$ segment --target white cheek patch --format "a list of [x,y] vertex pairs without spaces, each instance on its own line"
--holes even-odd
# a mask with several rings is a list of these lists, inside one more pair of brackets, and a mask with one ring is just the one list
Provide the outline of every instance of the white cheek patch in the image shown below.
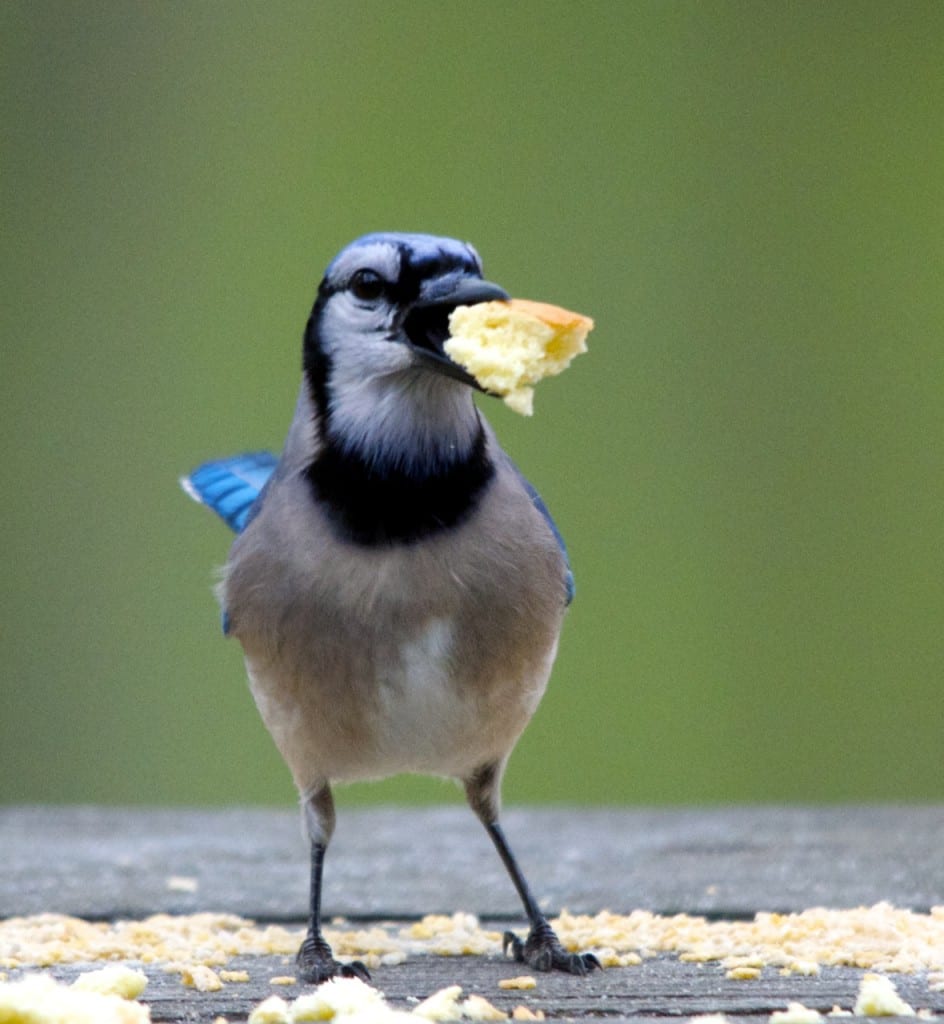
[[396,310],[384,302],[371,307],[360,303],[348,292],[339,292],[331,297],[325,306],[320,322],[320,340],[325,351],[333,359],[352,347],[352,342],[359,348],[365,348],[372,342],[380,343],[391,334]]
[[[339,387],[337,373],[332,379],[329,419],[333,441],[371,462],[395,467],[409,473],[425,474],[465,456],[473,447],[479,431],[479,420],[464,386],[450,381],[424,379],[424,371],[414,369],[402,374],[399,379],[377,377],[352,379]],[[390,342],[391,347],[405,352],[405,346]]]
[[353,302],[344,294],[333,295],[326,305],[321,325],[321,340],[331,364],[327,382],[328,418],[332,439],[350,451],[357,452],[371,460],[393,463],[405,469],[425,469],[465,454],[475,440],[479,423],[465,386],[417,366],[407,339],[392,339],[386,321],[395,315],[386,304],[371,312],[373,323],[367,317],[368,311],[353,308]]

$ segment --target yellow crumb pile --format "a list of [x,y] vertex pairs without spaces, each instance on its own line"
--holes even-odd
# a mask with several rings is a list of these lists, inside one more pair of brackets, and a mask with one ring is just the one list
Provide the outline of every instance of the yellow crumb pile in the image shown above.
[[[457,985],[447,987],[433,994],[409,1011],[399,1010],[389,1005],[380,991],[355,978],[336,978],[322,984],[317,989],[290,1002],[278,996],[271,996],[256,1007],[248,1018],[249,1024],[299,1024],[310,1021],[334,1021],[341,1024],[421,1024],[425,1021],[506,1021],[509,1016],[481,996],[473,994],[461,1000],[462,988]],[[516,1020],[543,1020],[543,1015],[532,1013],[522,1006],[517,1008],[512,1015]]]
[[[934,1014],[927,1010],[917,1011],[900,997],[894,984],[887,976],[868,973],[862,977],[854,1007],[850,1010],[835,1006],[826,1016],[831,1018],[859,1016],[878,1017],[890,1016],[907,1017],[917,1017],[923,1020],[936,1020]],[[799,1002],[791,1001],[785,1010],[777,1010],[770,1014],[767,1024],[825,1024],[825,1018],[822,1013]],[[698,1015],[690,1018],[687,1024],[734,1024],[724,1013]]]
[[[572,951],[593,951],[605,966],[631,966],[657,954],[671,953],[686,961],[719,962],[733,978],[751,979],[770,966],[786,974],[815,975],[823,965],[836,965],[888,972],[930,971],[935,984],[944,971],[944,905],[922,914],[880,903],[872,907],[841,910],[815,908],[792,914],[759,913],[750,921],[712,921],[689,915],[660,916],[644,910],[625,915],[602,912],[593,916],[563,914],[553,923],[564,945]],[[49,914],[0,921],[0,970],[73,963],[128,960],[162,965],[166,971],[191,972],[191,985],[216,984],[207,974],[192,972],[196,965],[214,970],[222,983],[237,979],[221,970],[236,956],[296,955],[304,931],[273,925],[261,926],[235,915],[205,913],[189,915],[156,915],[140,921],[96,922]],[[401,963],[410,955],[500,955],[502,933],[482,928],[474,914],[458,913],[449,916],[433,914],[405,927],[375,925],[358,929],[343,928],[338,921],[325,934],[338,957],[362,959],[369,968]]]
[[531,415],[533,410],[533,387],[543,378],[561,373],[577,354],[587,351],[586,338],[593,325],[592,319],[556,306],[524,300],[514,299],[506,302],[497,301],[457,307],[450,317],[450,338],[445,342],[444,349],[448,356],[469,371],[486,391],[502,396],[508,406],[523,415]]
[[821,1024],[823,1018],[821,1013],[798,1002],[789,1002],[786,1010],[774,1011],[770,1016],[770,1024]]
[[750,921],[712,921],[683,914],[666,917],[639,910],[627,916],[604,912],[591,917],[562,914],[555,926],[564,945],[570,950],[593,950],[604,966],[628,965],[660,953],[675,953],[682,961],[719,962],[735,977],[756,978],[763,967],[775,967],[785,974],[816,974],[821,966],[849,966],[887,972],[941,971],[944,967],[944,906],[933,907],[928,915],[896,908],[886,902],[848,910],[815,908],[792,914],[759,913]]
[[861,982],[857,999],[853,1009],[854,1014],[860,1016],[915,1016],[915,1009],[901,998],[889,977],[870,973],[864,976]]
[[243,955],[295,954],[301,940],[301,931],[274,926],[258,927],[250,921],[234,915],[210,913],[188,915],[158,914],[139,921],[93,922],[58,914],[46,914],[8,919],[0,923],[0,969],[102,961],[129,960],[180,968],[198,965],[213,968],[223,966],[233,957]]
[[143,973],[117,966],[81,975],[71,986],[61,983],[46,975],[31,975],[13,982],[0,982],[0,1021],[4,1024],[150,1024],[150,1010],[134,1000],[148,983]]

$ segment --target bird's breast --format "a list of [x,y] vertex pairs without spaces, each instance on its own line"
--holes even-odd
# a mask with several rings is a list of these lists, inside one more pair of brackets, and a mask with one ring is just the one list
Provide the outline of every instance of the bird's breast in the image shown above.
[[324,782],[383,777],[405,771],[463,777],[490,760],[501,760],[511,749],[540,700],[553,660],[564,607],[561,561],[555,543],[536,539],[545,525],[537,514],[521,535],[508,536],[499,508],[485,524],[480,518],[439,541],[392,546],[383,553],[337,544],[326,527],[310,537],[311,521],[277,515],[280,497],[276,498],[240,539],[227,572],[223,595],[235,635],[244,647],[253,693],[264,720],[303,792]]

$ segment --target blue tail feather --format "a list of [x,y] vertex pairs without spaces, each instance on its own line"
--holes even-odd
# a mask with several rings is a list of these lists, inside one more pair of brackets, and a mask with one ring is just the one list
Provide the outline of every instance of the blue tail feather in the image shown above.
[[258,451],[205,463],[180,480],[182,488],[195,500],[208,506],[236,533],[242,532],[258,511],[264,496],[266,486],[278,462],[278,457],[268,451]]

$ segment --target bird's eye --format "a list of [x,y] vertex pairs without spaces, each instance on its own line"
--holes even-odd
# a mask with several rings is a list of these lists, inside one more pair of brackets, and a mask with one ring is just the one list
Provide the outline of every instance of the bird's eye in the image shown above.
[[385,289],[385,281],[376,271],[364,268],[355,272],[350,281],[350,290],[356,299],[363,301],[374,301],[381,297]]

